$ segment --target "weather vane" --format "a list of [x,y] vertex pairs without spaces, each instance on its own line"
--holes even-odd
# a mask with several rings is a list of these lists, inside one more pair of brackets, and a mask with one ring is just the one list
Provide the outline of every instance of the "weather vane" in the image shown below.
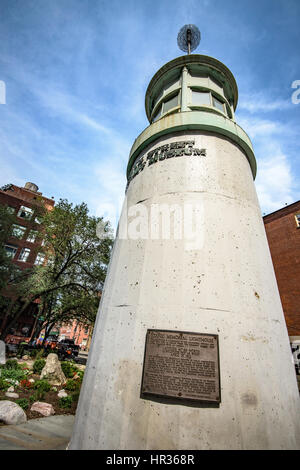
[[199,30],[196,25],[190,24],[186,24],[188,25],[183,26],[180,30],[177,37],[177,41],[179,48],[183,51],[188,53],[189,54],[198,47],[199,43],[200,43],[201,35]]

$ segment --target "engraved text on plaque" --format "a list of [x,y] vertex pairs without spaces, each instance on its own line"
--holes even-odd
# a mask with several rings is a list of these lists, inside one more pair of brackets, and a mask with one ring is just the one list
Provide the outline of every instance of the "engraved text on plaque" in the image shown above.
[[153,395],[165,397],[214,403],[221,403],[220,395],[218,335],[162,330],[147,330],[141,396],[145,397]]

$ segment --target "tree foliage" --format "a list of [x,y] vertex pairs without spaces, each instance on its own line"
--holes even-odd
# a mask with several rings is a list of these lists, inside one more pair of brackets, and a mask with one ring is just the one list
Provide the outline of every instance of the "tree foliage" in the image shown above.
[[[12,213],[7,205],[0,205],[0,292],[9,291],[12,284],[16,284],[19,279],[24,276],[17,267],[12,261],[12,257],[6,252],[5,245],[7,244],[8,240],[12,238],[13,232],[13,225],[18,223],[17,221],[15,213]],[[6,296],[0,296],[0,306],[2,307],[8,305],[9,301]]]
[[[40,236],[44,240],[40,251],[43,251],[46,257],[46,264],[34,267],[29,275],[24,277],[17,287],[18,295],[11,312],[9,321],[1,336],[2,339],[32,301],[39,299],[40,305],[40,312],[48,328],[59,322],[66,322],[75,319],[86,324],[94,322],[111,252],[112,242],[110,238],[99,239],[96,232],[97,224],[104,219],[90,215],[85,202],[74,206],[65,199],[61,199],[50,212],[45,210],[39,215],[42,229]],[[105,230],[109,230],[109,225],[107,221]]]

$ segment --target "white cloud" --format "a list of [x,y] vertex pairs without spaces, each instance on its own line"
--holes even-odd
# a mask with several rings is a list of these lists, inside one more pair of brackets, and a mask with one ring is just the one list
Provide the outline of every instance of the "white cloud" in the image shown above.
[[291,99],[276,98],[276,93],[272,94],[253,93],[246,95],[241,95],[239,98],[239,109],[246,111],[252,114],[260,112],[260,113],[264,113],[276,111],[281,111],[285,109],[291,109],[292,105]]
[[257,173],[255,184],[260,205],[263,213],[270,213],[296,201],[298,199],[296,178],[292,170],[293,164],[289,151],[291,142],[297,139],[298,131],[295,126],[291,126],[289,121],[285,122],[280,121],[280,115],[276,115],[267,119],[258,111],[256,115],[242,111],[237,118],[238,124],[248,133],[251,138],[257,162]]
[[248,116],[244,114],[239,114],[237,118],[238,123],[253,140],[258,138],[261,139],[268,138],[272,137],[272,139],[275,137],[279,144],[281,140],[278,137],[278,135],[282,136],[289,136],[295,132],[289,125],[284,124],[277,120],[268,119],[264,119],[260,117]]
[[100,132],[107,134],[111,132],[110,128],[90,116],[81,110],[87,107],[87,102],[82,102],[73,96],[59,91],[54,88],[51,88],[48,83],[47,91],[41,82],[33,87],[31,87],[31,92],[37,96],[40,100],[42,105],[50,110],[63,119],[67,118],[67,119],[94,130]]
[[255,183],[259,200],[263,213],[268,213],[279,209],[285,205],[293,203],[295,200],[293,192],[293,179],[290,165],[286,156],[280,153],[258,160],[258,169],[257,178]]
[[241,126],[249,134],[252,141],[257,162],[257,175],[255,183],[260,204],[263,213],[269,213],[279,209],[297,200],[296,187],[296,182],[293,174],[290,160],[286,152],[287,144],[288,140],[297,135],[296,130],[287,125],[282,123],[277,120],[265,119],[258,117],[243,115],[238,121]]
[[120,215],[125,195],[126,181],[126,165],[130,147],[129,143],[124,141],[120,138],[115,138],[111,146],[109,154],[93,167],[94,180],[96,187],[91,200],[91,204],[97,216],[102,216],[110,221],[114,229],[116,229]]

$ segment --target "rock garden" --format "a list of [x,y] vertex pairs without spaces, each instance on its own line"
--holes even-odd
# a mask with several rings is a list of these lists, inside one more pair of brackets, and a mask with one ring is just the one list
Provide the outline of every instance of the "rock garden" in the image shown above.
[[46,358],[42,357],[42,353],[38,353],[34,359],[29,356],[25,356],[21,359],[8,359],[5,364],[0,365],[0,425],[22,423],[30,419],[39,418],[56,414],[75,414],[85,367],[84,365],[78,365],[70,361],[59,361],[56,354],[50,353]]

